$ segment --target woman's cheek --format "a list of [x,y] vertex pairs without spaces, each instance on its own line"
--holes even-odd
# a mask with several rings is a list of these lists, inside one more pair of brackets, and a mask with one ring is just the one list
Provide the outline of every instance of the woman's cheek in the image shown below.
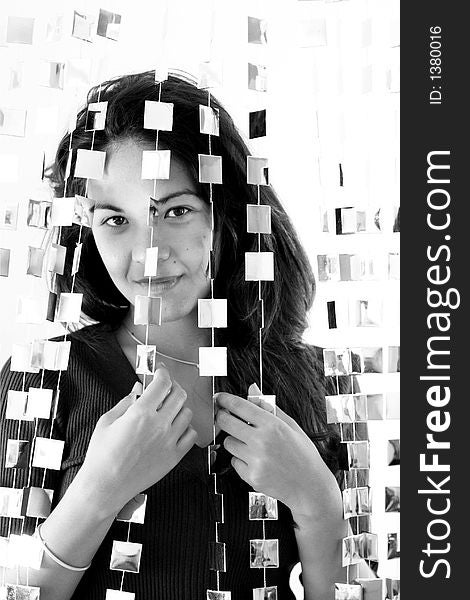
[[209,256],[210,244],[210,235],[206,234],[196,233],[191,236],[186,236],[180,245],[180,255],[184,256],[187,262],[191,262],[195,266],[203,262]]
[[198,272],[202,274],[204,278],[206,278],[206,274],[209,267],[210,255],[210,236],[204,236],[199,239],[199,242],[197,251],[198,259]]
[[121,250],[122,246],[118,244],[112,244],[96,236],[95,237],[95,241],[98,251],[105,266],[110,276],[115,283],[120,277],[120,273],[119,271],[123,269],[125,263],[123,254]]

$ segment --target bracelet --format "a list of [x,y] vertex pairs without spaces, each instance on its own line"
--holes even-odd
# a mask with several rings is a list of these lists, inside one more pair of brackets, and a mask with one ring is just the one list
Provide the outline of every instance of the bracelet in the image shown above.
[[66,563],[60,559],[49,549],[41,535],[40,529],[41,525],[38,525],[35,531],[35,536],[39,541],[45,553],[55,562],[59,565],[68,570],[79,572],[86,571],[91,565],[91,561],[87,566],[83,567],[77,567],[70,565]]

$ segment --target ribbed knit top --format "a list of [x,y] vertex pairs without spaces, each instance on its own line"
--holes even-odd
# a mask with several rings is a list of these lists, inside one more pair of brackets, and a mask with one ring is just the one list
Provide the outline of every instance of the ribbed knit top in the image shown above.
[[[131,524],[129,541],[143,544],[139,574],[125,573],[123,591],[134,592],[136,600],[206,600],[206,589],[216,589],[216,571],[210,570],[209,557],[210,542],[215,541],[216,500],[213,487],[213,478],[208,474],[207,449],[194,445],[175,468],[148,490],[144,524]],[[58,502],[78,471],[85,457],[89,441],[98,419],[128,393],[138,378],[109,326],[93,325],[67,336],[72,343],[68,369],[60,375],[60,397],[52,437],[66,441],[60,471],[47,470],[45,487],[54,490],[53,506]],[[248,519],[248,492],[253,490],[238,475],[230,464],[230,456],[222,445],[218,452],[216,463],[218,490],[224,496],[224,522],[218,525],[218,540],[226,544],[226,572],[219,572],[219,589],[232,591],[232,600],[252,600],[252,588],[264,587],[263,569],[250,567],[250,539],[263,539],[263,521]],[[44,470],[35,467],[31,469],[29,482],[26,470],[4,468],[7,439],[33,440],[35,422],[23,421],[18,432],[18,421],[4,419],[8,389],[21,390],[41,386],[41,374],[11,373],[9,360],[2,370],[0,419],[1,431],[0,486],[11,487],[41,486]],[[113,539],[127,541],[128,523],[115,521],[94,557],[91,567],[84,575],[73,596],[73,600],[104,600],[107,588],[119,590],[123,573],[109,569]],[[299,559],[291,512],[278,501],[279,519],[265,521],[265,539],[279,539],[279,568],[266,568],[266,586],[278,586],[278,600],[295,600],[288,584],[290,570]],[[1,517],[0,522],[0,536],[21,532],[21,519]],[[57,389],[58,372],[44,371],[42,387]],[[36,436],[50,437],[50,421],[38,419]],[[24,533],[32,533],[37,519],[25,517]],[[221,442],[225,434],[221,432],[215,442]]]

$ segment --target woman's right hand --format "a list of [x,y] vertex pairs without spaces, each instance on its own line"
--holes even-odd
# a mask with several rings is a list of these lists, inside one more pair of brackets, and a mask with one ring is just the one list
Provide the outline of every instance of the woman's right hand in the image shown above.
[[170,378],[169,372],[163,365],[156,370],[153,380],[140,397],[136,397],[141,389],[141,384],[136,384],[130,394],[99,419],[89,443],[86,457],[81,469],[80,475],[96,494],[97,501],[105,506],[107,511],[117,514],[124,505],[135,496],[160,480],[175,467],[196,441],[198,435],[191,425],[192,411],[184,405],[187,395],[181,386]]

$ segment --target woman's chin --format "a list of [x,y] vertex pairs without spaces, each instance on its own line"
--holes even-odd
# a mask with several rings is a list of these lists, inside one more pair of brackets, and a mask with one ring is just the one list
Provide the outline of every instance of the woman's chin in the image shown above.
[[168,306],[165,310],[165,302],[163,301],[161,322],[162,324],[167,323],[180,321],[189,317],[195,314],[197,319],[197,301],[195,306]]

